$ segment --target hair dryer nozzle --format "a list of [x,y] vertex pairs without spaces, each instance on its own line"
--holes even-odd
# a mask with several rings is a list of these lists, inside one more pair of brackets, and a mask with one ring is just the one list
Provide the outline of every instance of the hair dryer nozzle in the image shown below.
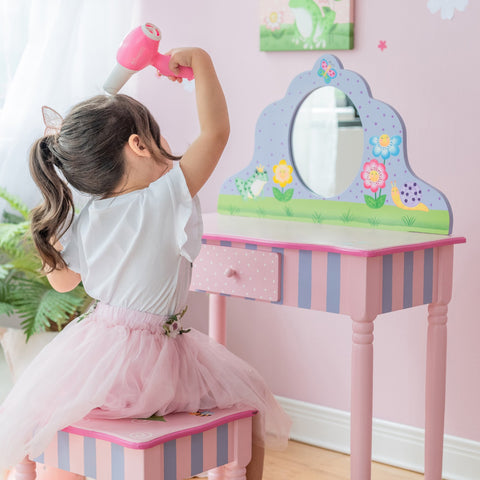
[[104,84],[103,89],[108,93],[114,95],[119,91],[136,71],[128,69],[117,63]]

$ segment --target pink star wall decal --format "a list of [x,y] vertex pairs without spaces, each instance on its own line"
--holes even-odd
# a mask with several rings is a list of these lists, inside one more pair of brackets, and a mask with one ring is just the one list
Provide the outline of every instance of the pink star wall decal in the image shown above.
[[383,50],[387,48],[386,41],[382,40],[380,40],[378,46],[378,47],[383,53]]

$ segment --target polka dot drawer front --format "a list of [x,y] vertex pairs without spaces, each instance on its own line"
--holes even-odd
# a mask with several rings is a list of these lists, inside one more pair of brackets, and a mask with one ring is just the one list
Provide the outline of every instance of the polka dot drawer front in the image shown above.
[[278,301],[280,297],[280,257],[278,253],[204,244],[199,255],[195,261],[193,269],[191,289],[196,290],[250,298],[267,301]]

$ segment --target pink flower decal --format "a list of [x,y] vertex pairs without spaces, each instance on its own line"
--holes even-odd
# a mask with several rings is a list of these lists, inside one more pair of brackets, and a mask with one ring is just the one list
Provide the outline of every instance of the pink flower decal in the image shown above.
[[365,163],[361,177],[364,182],[364,187],[370,189],[374,194],[380,189],[385,188],[385,183],[388,178],[388,175],[385,168],[385,165],[379,163],[374,158],[369,162]]

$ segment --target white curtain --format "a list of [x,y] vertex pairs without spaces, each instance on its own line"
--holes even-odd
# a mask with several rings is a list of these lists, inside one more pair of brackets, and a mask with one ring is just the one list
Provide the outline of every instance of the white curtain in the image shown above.
[[[44,127],[41,110],[43,104],[56,110],[63,116],[73,105],[86,98],[103,92],[102,85],[115,63],[116,52],[124,36],[140,23],[138,1],[127,0],[0,0],[0,13],[2,72],[1,78],[7,86],[4,104],[0,108],[0,185],[19,197],[31,207],[39,203],[40,195],[30,176],[28,166],[28,152],[34,140],[43,135]],[[136,85],[132,81],[122,91],[133,94]]]
[[329,197],[335,195],[338,134],[338,118],[336,104],[336,89],[332,87],[323,87],[312,92],[303,102],[296,116],[292,132],[292,147],[295,164],[305,184],[313,191],[322,196]]

